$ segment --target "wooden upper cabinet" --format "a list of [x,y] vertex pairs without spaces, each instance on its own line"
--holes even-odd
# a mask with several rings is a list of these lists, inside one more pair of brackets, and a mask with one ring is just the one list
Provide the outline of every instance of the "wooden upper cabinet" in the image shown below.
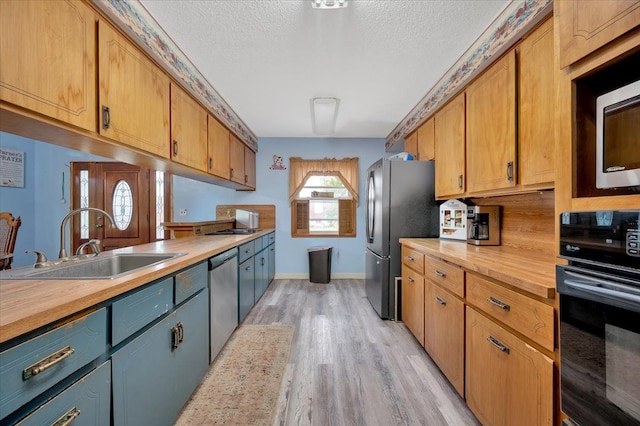
[[245,146],[243,142],[238,139],[235,135],[231,134],[230,137],[229,151],[230,177],[231,181],[245,185],[245,169],[244,165],[245,161]]
[[627,32],[640,25],[640,0],[562,0],[554,3],[554,13],[557,17],[559,37],[560,66],[563,68],[576,62]]
[[413,159],[418,159],[418,133],[416,130],[405,138],[404,149],[404,151],[409,153],[415,158]]
[[533,33],[523,41],[519,48],[519,80],[518,139],[520,155],[519,169],[521,185],[525,186],[542,184],[546,184],[544,188],[553,187],[555,175],[555,125],[555,76],[557,72],[556,67],[549,66],[554,60],[553,20],[549,19]]
[[417,129],[417,146],[418,160],[425,161],[434,160],[435,156],[435,143],[434,136],[435,122],[434,117],[431,117]]
[[207,171],[207,131],[208,127],[207,122],[207,112],[188,94],[176,84],[171,83],[171,158],[172,160],[197,169],[203,171]]
[[208,146],[208,172],[213,175],[229,180],[230,176],[230,132],[214,117],[208,114],[208,132],[207,136]]
[[5,101],[91,131],[96,131],[96,36],[95,15],[86,5],[78,1],[39,2],[33,1],[3,1],[0,10],[0,98]]
[[253,151],[245,145],[244,152],[244,171],[245,175],[244,184],[252,189],[256,189],[256,155],[254,151]]
[[114,29],[104,22],[99,21],[99,84],[100,134],[131,146],[166,158],[170,158],[170,81],[167,75]]
[[435,152],[435,193],[437,198],[454,198],[465,193],[465,94],[461,93],[436,113],[434,118]]
[[467,182],[467,188],[470,193],[514,187],[516,183],[516,59],[515,50],[511,50],[469,86],[466,91],[466,124],[467,128],[466,139]]

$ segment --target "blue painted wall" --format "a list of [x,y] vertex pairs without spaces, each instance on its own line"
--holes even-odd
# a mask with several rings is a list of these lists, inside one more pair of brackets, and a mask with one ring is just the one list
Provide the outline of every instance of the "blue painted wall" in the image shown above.
[[[234,204],[236,191],[234,190],[177,176],[173,176],[173,222],[192,222],[216,220],[216,205],[221,204]],[[180,209],[186,209],[186,215],[180,216]]]
[[[82,152],[72,150],[3,132],[0,132],[0,146],[6,148],[25,152],[24,188],[0,187],[0,211],[8,211],[22,219],[22,225],[18,233],[12,266],[22,266],[34,264],[35,254],[24,254],[24,250],[35,249],[44,252],[50,259],[58,257],[61,219],[69,212],[69,163],[75,161],[112,161],[107,159]],[[65,176],[65,203],[61,203],[62,193],[62,176],[63,172]],[[68,246],[69,236],[66,228],[67,236],[66,240]]]

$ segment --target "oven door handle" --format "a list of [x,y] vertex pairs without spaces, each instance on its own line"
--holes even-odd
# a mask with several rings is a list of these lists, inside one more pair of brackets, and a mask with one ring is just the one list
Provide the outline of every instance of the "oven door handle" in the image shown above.
[[571,279],[566,279],[564,282],[566,286],[574,289],[574,290],[586,292],[595,295],[601,296],[620,301],[630,303],[637,305],[640,305],[640,295],[627,293],[630,289],[626,286],[621,286],[610,282],[606,282],[606,286],[619,288],[622,289],[618,291],[600,287],[589,284],[584,284]]

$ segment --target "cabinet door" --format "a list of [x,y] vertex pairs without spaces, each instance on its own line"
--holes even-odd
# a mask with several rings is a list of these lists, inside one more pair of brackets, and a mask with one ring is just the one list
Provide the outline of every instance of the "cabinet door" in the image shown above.
[[235,135],[231,134],[230,137],[230,148],[229,152],[230,158],[230,179],[233,181],[245,185],[245,172],[244,168],[245,156],[245,146]]
[[425,299],[424,303],[425,317],[425,348],[444,374],[460,395],[464,397],[464,303],[449,292],[432,283],[426,278],[425,283]]
[[403,265],[402,270],[402,320],[421,345],[424,346],[425,342],[424,329],[424,277],[407,267]]
[[435,121],[434,117],[431,117],[423,124],[419,128],[417,132],[417,144],[418,160],[425,161],[434,160],[435,156],[435,139],[434,141],[435,133]]
[[466,140],[467,186],[468,192],[478,192],[512,187],[516,185],[516,66],[515,51],[513,49],[492,66],[466,89],[466,121],[467,129]]
[[255,301],[255,278],[254,257],[251,257],[239,265],[238,281],[239,291],[239,316],[238,321],[241,323],[253,306]]
[[96,131],[96,39],[95,14],[80,1],[39,2],[33,1],[2,1],[0,17],[0,99],[91,131]]
[[576,0],[563,0],[554,4],[554,13],[558,18],[560,65],[563,68],[575,62],[630,30],[640,25],[640,0],[591,0],[587,2]]
[[207,171],[207,113],[192,97],[174,83],[171,83],[171,159],[175,161],[202,171]]
[[245,152],[244,161],[245,176],[244,183],[249,187],[255,189],[256,185],[256,154],[252,150],[245,146],[244,151]]
[[272,282],[275,276],[275,242],[268,247],[269,252],[270,250],[269,257],[268,279],[268,283],[267,286]]
[[553,417],[553,361],[474,310],[467,306],[466,351],[466,397],[467,403],[481,423],[493,425],[551,425]]
[[176,418],[179,408],[175,402],[175,388],[171,385],[175,379],[175,357],[172,348],[172,328],[176,327],[176,314],[171,314],[124,346],[112,355],[112,371],[113,425],[172,425]]
[[437,198],[450,198],[464,194],[465,190],[465,94],[461,93],[435,114],[434,120],[435,152],[435,193]]
[[136,48],[105,22],[99,21],[99,78],[100,134],[139,149],[153,153],[165,158],[170,156],[169,100],[170,82],[168,77]]
[[268,249],[263,250],[255,256],[255,280],[254,299],[254,303],[257,303],[261,296],[263,295],[267,285],[268,265]]
[[230,134],[228,130],[212,116],[208,114],[208,128],[207,141],[208,149],[208,172],[223,179],[230,180]]
[[404,151],[410,153],[414,158],[414,159],[418,160],[418,132],[414,132],[406,136],[404,144]]
[[175,363],[176,380],[171,384],[174,388],[174,395],[172,403],[177,404],[177,410],[173,419],[177,418],[179,412],[199,384],[209,366],[209,289],[204,289],[176,311],[176,324],[181,324],[181,341],[178,347],[174,352],[176,358]]
[[519,166],[520,178],[520,184],[525,185],[549,184],[544,187],[553,187],[555,172],[555,138],[554,133],[555,111],[555,68],[548,65],[554,62],[553,20],[549,19],[539,28],[522,42],[520,49],[519,69],[518,138],[520,154]]

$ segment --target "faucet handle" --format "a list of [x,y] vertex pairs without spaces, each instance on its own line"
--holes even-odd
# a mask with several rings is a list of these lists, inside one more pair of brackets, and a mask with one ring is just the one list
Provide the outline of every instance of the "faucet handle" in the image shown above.
[[47,261],[47,259],[46,255],[42,252],[35,250],[26,250],[25,253],[35,253],[36,255],[36,262],[34,265],[35,269],[36,268],[42,267]]

